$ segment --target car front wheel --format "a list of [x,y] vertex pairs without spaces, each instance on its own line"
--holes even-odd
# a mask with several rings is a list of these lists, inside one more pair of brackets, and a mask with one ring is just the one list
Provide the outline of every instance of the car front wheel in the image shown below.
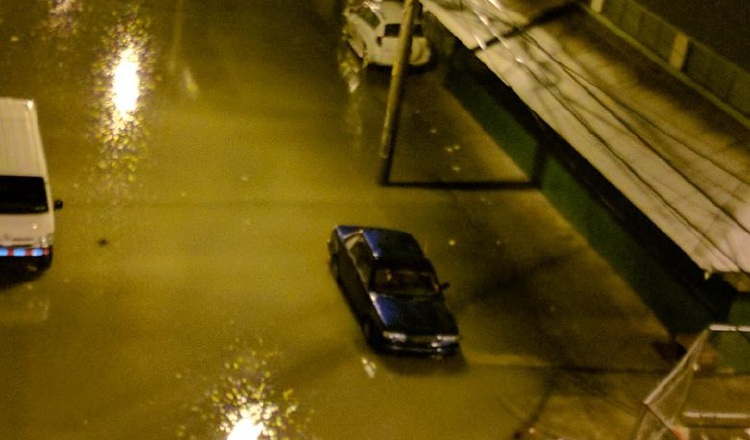
[[377,349],[379,349],[381,345],[380,340],[378,337],[377,331],[375,326],[370,319],[366,319],[362,324],[362,331],[365,338],[368,344]]

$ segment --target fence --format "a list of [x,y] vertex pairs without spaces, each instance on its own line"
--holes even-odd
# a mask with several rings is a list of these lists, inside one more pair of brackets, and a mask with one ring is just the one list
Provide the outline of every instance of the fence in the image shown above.
[[644,407],[641,417],[632,437],[633,440],[724,440],[747,439],[750,435],[750,328],[724,325],[713,325],[697,338],[681,361],[648,397],[644,402]]

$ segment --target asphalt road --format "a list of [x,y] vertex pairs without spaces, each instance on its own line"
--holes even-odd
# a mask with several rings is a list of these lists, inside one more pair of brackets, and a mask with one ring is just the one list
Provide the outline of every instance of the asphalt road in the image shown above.
[[[365,439],[507,439],[532,427],[552,439],[626,439],[638,414],[640,401],[670,367],[650,347],[666,337],[662,328],[641,302],[533,188],[515,184],[525,178],[441,87],[438,66],[410,74],[392,178],[425,185],[380,187],[378,147],[390,72],[364,69],[341,42],[337,27],[297,1],[279,0],[197,2],[192,0],[61,2],[6,3],[0,7],[0,94],[36,99],[55,194],[66,204],[58,213],[56,255],[51,270],[41,274],[4,270],[0,278],[0,439],[253,439],[261,429],[266,438]],[[464,337],[462,354],[451,358],[415,358],[377,355],[367,348],[346,303],[327,270],[325,242],[333,224],[358,223],[407,229],[422,242],[443,280],[451,282],[448,298]],[[496,189],[466,189],[465,182],[500,182]]]

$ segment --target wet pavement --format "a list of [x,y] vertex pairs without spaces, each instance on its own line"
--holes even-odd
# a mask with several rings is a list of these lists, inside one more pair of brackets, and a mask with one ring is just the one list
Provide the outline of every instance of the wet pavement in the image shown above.
[[[635,294],[543,198],[441,84],[439,68],[410,74],[396,149],[391,186],[378,186],[380,132],[390,72],[364,69],[340,41],[295,1],[225,2],[205,4],[187,2],[117,3],[119,9],[69,2],[66,14],[41,2],[32,11],[2,10],[16,18],[0,60],[2,71],[34,72],[38,75],[9,75],[2,94],[32,94],[37,99],[54,189],[67,205],[59,214],[55,262],[49,271],[40,275],[3,272],[0,305],[0,379],[5,386],[0,408],[0,439],[205,439],[268,438],[335,439],[509,439],[519,435],[572,439],[627,439],[640,410],[640,402],[671,367],[652,347],[667,340],[666,332]],[[326,265],[325,240],[335,223],[364,223],[405,229],[415,234],[450,287],[447,298],[462,331],[462,353],[447,359],[377,355],[368,348]],[[138,99],[120,101],[107,87],[119,73],[138,72]],[[42,26],[46,17],[65,17],[57,35]],[[286,32],[292,22],[304,37]],[[40,86],[56,76],[58,82],[47,88]]]
[[[401,143],[393,175],[396,187],[384,191],[395,197],[426,190],[453,198],[465,215],[443,226],[427,218],[410,218],[407,226],[428,238],[428,251],[439,261],[472,261],[469,273],[450,267],[442,269],[456,286],[471,286],[469,291],[456,292],[449,299],[464,323],[464,355],[468,368],[494,368],[543,373],[542,390],[497,396],[507,411],[522,420],[514,435],[531,438],[599,439],[628,438],[640,410],[640,402],[671,368],[671,353],[656,350],[670,343],[665,329],[632,291],[543,198],[499,149],[448,95],[442,95],[440,109],[428,106],[406,112],[405,133],[415,127],[425,127],[436,135],[415,146],[444,154],[440,169],[409,157],[412,143]],[[408,96],[418,102],[428,102],[424,90],[434,99],[439,84],[423,89],[409,89]],[[408,84],[434,80],[434,77],[410,78]],[[448,237],[447,243],[435,243],[430,237]],[[528,397],[542,391],[542,400]]]

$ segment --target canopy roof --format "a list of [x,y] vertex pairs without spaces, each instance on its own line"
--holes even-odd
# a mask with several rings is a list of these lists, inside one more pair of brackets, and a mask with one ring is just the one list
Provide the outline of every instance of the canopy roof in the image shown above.
[[706,273],[738,274],[744,277],[750,272],[750,130],[740,121],[723,112],[708,99],[644,57],[623,42],[620,48],[610,39],[594,34],[596,27],[580,25],[580,20],[562,18],[518,32],[509,32],[515,26],[521,29],[528,19],[502,6],[498,0],[449,0],[461,6],[446,7],[448,1],[422,0],[423,6],[472,51],[534,111],[554,129],[687,254]]

